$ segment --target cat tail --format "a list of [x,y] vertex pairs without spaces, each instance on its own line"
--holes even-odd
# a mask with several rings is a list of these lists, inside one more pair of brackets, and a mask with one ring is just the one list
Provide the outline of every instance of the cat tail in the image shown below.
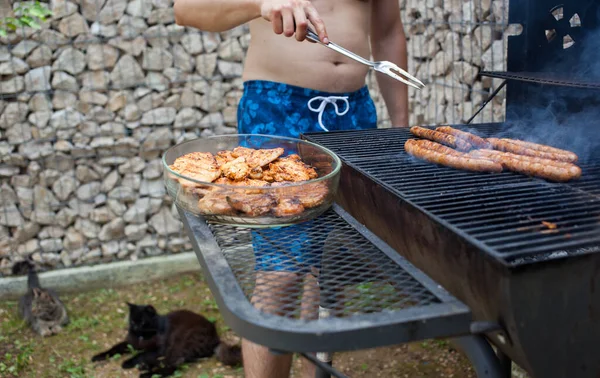
[[242,364],[242,355],[241,348],[236,345],[228,345],[222,342],[215,348],[215,353],[217,360],[225,365],[230,366],[236,366]]
[[28,288],[32,289],[35,288],[41,288],[41,287],[38,276],[35,270],[33,268],[29,270],[28,275]]

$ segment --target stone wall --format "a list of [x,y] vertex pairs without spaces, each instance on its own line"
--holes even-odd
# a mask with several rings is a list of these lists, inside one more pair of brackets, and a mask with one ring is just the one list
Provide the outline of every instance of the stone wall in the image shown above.
[[[171,0],[53,0],[50,4],[55,16],[41,31],[22,29],[0,41],[0,275],[8,275],[13,263],[29,256],[48,269],[179,252],[191,248],[162,182],[161,154],[173,144],[198,137],[235,132],[237,104],[241,94],[241,75],[244,53],[250,39],[245,26],[223,33],[204,33],[175,25]],[[477,78],[479,69],[502,69],[504,50],[502,37],[506,22],[504,1],[401,0],[403,18],[409,40],[409,71],[430,85],[422,92],[410,91],[411,124],[430,124],[465,121],[489,92],[494,82]],[[503,115],[500,97],[478,117],[478,121],[497,120]],[[375,80],[370,75],[371,92],[378,106],[381,127],[389,127],[385,107],[379,97]]]

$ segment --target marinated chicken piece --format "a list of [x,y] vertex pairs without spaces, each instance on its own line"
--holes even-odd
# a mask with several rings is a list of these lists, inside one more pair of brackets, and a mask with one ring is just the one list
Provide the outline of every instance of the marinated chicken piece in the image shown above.
[[252,179],[260,180],[263,176],[263,171],[261,167],[254,167],[256,168],[251,168],[248,176]]
[[306,181],[312,179],[317,178],[317,173],[315,169],[302,162],[297,155],[290,155],[290,156],[278,159],[272,163],[269,164],[269,169],[263,172],[263,180],[268,181],[274,181],[278,182],[283,181],[291,181],[295,182],[302,181]]
[[245,186],[260,187],[269,186],[272,184],[263,180],[247,179],[236,181],[223,177],[222,177],[213,182],[216,184],[224,185],[239,186]]
[[278,204],[273,210],[274,215],[278,217],[287,217],[296,215],[302,213],[305,209],[298,198],[293,197],[291,198],[279,198]]
[[[216,180],[215,184],[235,186],[258,187],[255,189],[248,189],[238,190],[238,192],[251,194],[262,193],[265,191],[259,188],[261,187],[270,186],[270,183],[262,180],[246,179],[238,181],[234,181],[223,177]],[[214,187],[214,190],[223,190],[223,188]]]
[[[281,186],[281,189],[278,189],[276,194],[280,202],[285,200],[296,199],[305,208],[312,208],[321,205],[325,200],[329,192],[325,182],[319,182],[297,186],[285,186],[286,182],[279,183],[272,183],[271,186]],[[287,184],[291,184],[288,181]]]
[[221,165],[221,170],[224,176],[230,180],[239,181],[243,180],[247,177],[250,172],[250,168],[246,162],[245,157],[240,157]]
[[223,151],[219,151],[215,157],[216,161],[219,166],[220,167],[226,163],[227,163],[236,159],[233,155],[231,151],[225,150]]
[[[208,152],[193,152],[182,156],[176,159],[170,167],[172,170],[180,174],[199,181],[208,182],[212,182],[221,176],[221,171],[213,155]],[[186,180],[183,180],[190,184],[194,184]],[[180,179],[180,184],[185,185]]]
[[227,200],[227,194],[222,192],[212,192],[207,194],[202,198],[198,202],[198,208],[202,214],[221,215],[231,215],[235,213],[235,211],[230,205]]
[[261,167],[265,166],[274,161],[284,153],[284,148],[266,149],[261,149],[257,150],[244,147],[237,147],[232,151],[232,155],[236,158],[241,156],[246,158],[246,163],[252,168]]
[[251,194],[233,193],[226,197],[228,204],[236,210],[246,214],[246,215],[254,217],[269,213],[277,204],[277,202],[274,197],[268,194]]

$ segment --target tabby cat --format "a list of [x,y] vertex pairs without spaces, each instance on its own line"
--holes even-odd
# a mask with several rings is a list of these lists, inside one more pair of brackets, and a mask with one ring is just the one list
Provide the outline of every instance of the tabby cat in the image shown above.
[[17,275],[28,273],[28,291],[20,298],[19,305],[19,314],[35,332],[44,337],[53,335],[59,333],[65,325],[69,324],[69,319],[65,305],[59,298],[57,293],[50,289],[41,287],[38,276],[32,264],[29,261],[17,262],[13,267],[13,274]]
[[129,352],[129,345],[140,353],[124,361],[122,365],[123,369],[129,369],[137,366],[141,372],[140,377],[167,377],[174,373],[179,365],[215,355],[225,365],[233,366],[241,364],[241,349],[237,346],[230,346],[221,342],[214,324],[203,316],[187,310],[176,310],[163,315],[158,314],[154,307],[150,305],[139,305],[128,303],[129,311],[129,328],[125,340],[115,345],[108,350],[93,356],[92,361],[101,361],[118,354],[124,354]]

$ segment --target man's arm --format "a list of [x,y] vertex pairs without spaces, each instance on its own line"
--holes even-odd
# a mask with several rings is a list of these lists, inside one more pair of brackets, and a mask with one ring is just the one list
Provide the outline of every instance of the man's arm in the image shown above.
[[321,40],[327,44],[328,40],[325,26],[317,11],[309,0],[174,0],[174,7],[175,21],[178,25],[192,27],[204,31],[219,32],[226,31],[260,17],[262,17],[272,23],[273,30],[277,34],[283,34],[287,37],[294,35],[299,42],[305,39],[309,22],[313,25]]
[[212,0],[175,0],[173,4],[176,24],[183,26],[190,26],[204,31],[219,32],[225,31],[250,21],[261,16],[261,9],[260,0],[230,0],[226,1]]
[[[376,61],[387,60],[396,64],[401,68],[407,71],[407,55],[406,40],[403,27],[400,16],[399,0],[374,0],[372,4],[371,27],[371,41],[372,55]],[[408,86],[384,74],[378,73],[376,75],[380,90],[391,118],[392,126],[397,127],[408,127]]]

